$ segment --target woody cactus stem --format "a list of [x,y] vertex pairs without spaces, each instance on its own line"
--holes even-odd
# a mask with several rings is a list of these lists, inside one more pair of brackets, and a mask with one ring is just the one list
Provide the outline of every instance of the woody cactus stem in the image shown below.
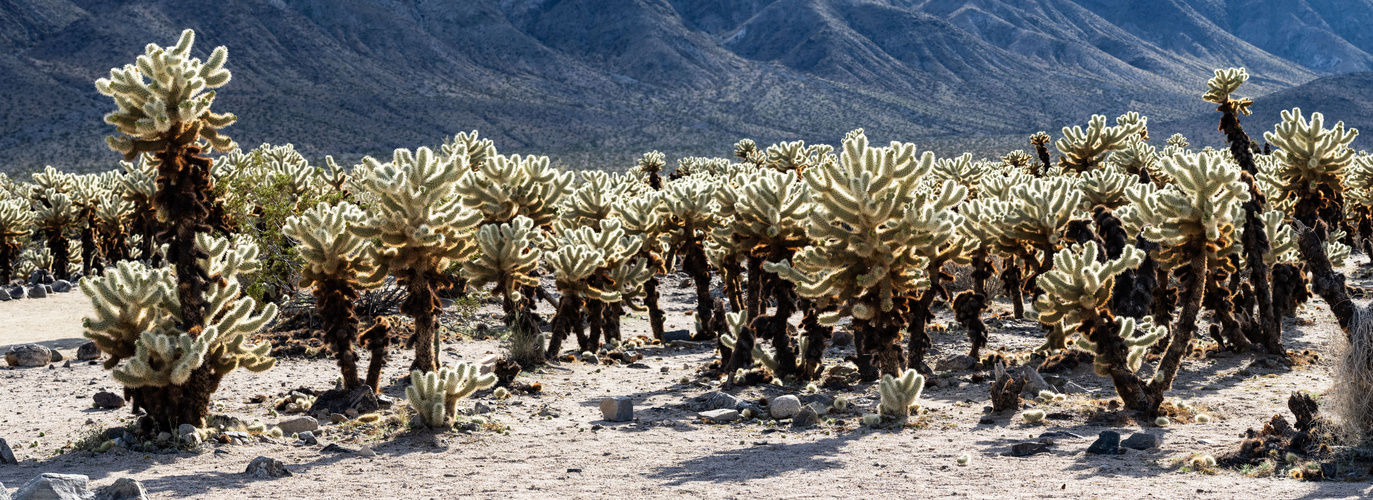
[[683,269],[692,279],[696,290],[697,306],[696,313],[698,325],[702,325],[693,336],[694,340],[708,340],[716,338],[716,332],[710,328],[712,313],[712,300],[710,292],[710,276],[708,260],[703,247],[698,241],[686,245],[683,264]]
[[[1051,164],[1051,158],[1047,148],[1050,138],[1047,133],[1041,131],[1031,136],[1029,140],[1036,151],[1040,163],[1038,169],[1032,169],[1031,174],[1037,176],[1042,176],[1048,169]],[[1022,316],[1017,313],[1017,317]]]
[[358,355],[353,349],[353,342],[358,330],[358,319],[354,314],[353,303],[358,299],[359,295],[353,283],[344,279],[333,278],[323,280],[317,283],[313,292],[321,316],[322,328],[325,339],[334,353],[343,378],[345,388],[351,390],[363,383],[359,377],[357,365]]
[[364,343],[370,353],[369,367],[365,383],[376,392],[380,393],[380,380],[381,372],[387,360],[387,351],[390,345],[390,324],[386,318],[376,318],[375,323],[358,337]]
[[833,328],[820,324],[819,317],[823,311],[812,301],[807,299],[801,299],[797,304],[803,315],[800,326],[802,334],[806,340],[806,349],[798,354],[802,357],[800,370],[804,378],[814,379],[819,377],[823,368],[822,360],[826,344],[833,337]]
[[655,339],[660,341],[664,341],[664,329],[665,317],[664,313],[659,305],[660,295],[658,291],[659,281],[656,274],[647,280],[644,285],[644,302],[648,309],[648,314],[650,323],[651,331]]
[[1022,293],[1023,280],[1020,267],[1013,256],[1007,256],[1003,262],[1005,263],[1003,271],[998,275],[1002,281],[1003,286],[1012,305],[1014,318],[1020,319],[1025,317]]

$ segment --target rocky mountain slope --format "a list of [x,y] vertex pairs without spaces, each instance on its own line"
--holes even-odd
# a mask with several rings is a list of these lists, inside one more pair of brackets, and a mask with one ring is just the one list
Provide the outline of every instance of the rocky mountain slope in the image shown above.
[[312,155],[386,154],[392,148],[436,144],[455,132],[478,129],[506,152],[542,152],[578,167],[620,167],[646,149],[661,149],[672,154],[725,154],[736,139],[834,141],[852,128],[864,127],[874,139],[916,140],[942,152],[972,135],[976,144],[1003,143],[1020,134],[1082,122],[1091,114],[1140,110],[1156,122],[1183,121],[1209,110],[1197,97],[1213,67],[1246,66],[1255,77],[1249,91],[1258,95],[1293,87],[1323,75],[1373,70],[1373,35],[1363,28],[1373,16],[1373,0],[1163,0],[1149,3],[1090,0],[420,0],[14,0],[0,3],[0,170],[27,171],[49,164],[66,168],[112,168],[117,158],[100,140],[109,131],[99,118],[112,107],[91,83],[115,65],[128,64],[147,42],[170,44],[182,28],[195,28],[204,51],[226,44],[235,81],[221,91],[217,108],[241,116],[229,133],[245,145],[291,142]]

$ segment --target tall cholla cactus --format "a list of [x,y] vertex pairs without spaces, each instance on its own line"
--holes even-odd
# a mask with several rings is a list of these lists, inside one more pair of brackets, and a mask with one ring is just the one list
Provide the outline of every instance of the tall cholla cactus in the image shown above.
[[494,291],[501,296],[506,323],[510,330],[511,358],[525,368],[544,363],[544,345],[538,324],[534,317],[532,300],[520,291],[524,288],[538,286],[538,279],[535,275],[542,252],[539,247],[543,239],[533,220],[523,216],[517,216],[510,223],[488,224],[481,227],[477,234],[478,258],[463,263],[462,274],[473,286],[495,285]]
[[[995,230],[999,235],[998,240],[1004,245],[1009,244],[1007,251],[1012,255],[1004,261],[1008,272],[1003,273],[1013,304],[1019,301],[1026,283],[1034,283],[1036,277],[1049,269],[1052,264],[1052,256],[1063,243],[1063,233],[1068,223],[1080,211],[1084,194],[1075,185],[1073,179],[1066,177],[1046,177],[1031,179],[1011,186],[1003,199],[1008,205],[1004,215],[995,221]],[[1030,271],[1030,275],[1022,280],[1021,268]],[[1063,348],[1060,344],[1053,348]]]
[[213,90],[230,82],[231,74],[224,66],[227,59],[227,49],[222,46],[215,48],[206,62],[190,57],[195,35],[193,30],[184,30],[176,46],[168,49],[150,43],[136,63],[111,70],[110,77],[97,80],[96,87],[101,94],[114,98],[120,109],[105,116],[105,122],[116,126],[121,135],[107,138],[110,147],[132,161],[139,153],[168,151],[191,146],[202,138],[218,151],[227,152],[235,149],[235,143],[218,131],[236,122],[233,114],[218,114],[209,110],[216,94]]
[[239,275],[256,271],[258,247],[245,239],[233,242],[199,233],[196,242],[199,253],[206,256],[197,265],[210,279],[201,296],[205,321],[186,328],[187,307],[178,299],[178,279],[169,269],[152,269],[138,263],[121,262],[103,277],[83,279],[79,286],[91,299],[95,315],[85,319],[85,336],[111,357],[104,364],[132,397],[132,405],[148,412],[145,430],[174,429],[182,423],[204,427],[211,395],[226,374],[241,367],[257,373],[272,368],[276,360],[268,356],[270,344],[247,344],[247,337],[275,317],[276,306],[268,303],[259,314],[253,312],[257,305],[253,299],[240,296]]
[[35,214],[30,210],[27,201],[18,199],[12,200],[0,200],[0,286],[7,285],[13,280],[14,262],[20,255],[24,239],[31,233],[31,225]]
[[1055,142],[1055,147],[1062,153],[1059,164],[1066,171],[1086,172],[1097,168],[1110,152],[1125,149],[1132,137],[1137,137],[1145,131],[1145,119],[1131,120],[1127,116],[1118,121],[1118,126],[1106,127],[1106,116],[1094,115],[1089,121],[1087,129],[1076,126],[1069,128],[1065,126],[1062,130],[1064,137]]
[[661,172],[666,165],[664,154],[655,150],[656,151],[647,152],[638,160],[634,171],[635,175],[641,176],[649,187],[654,190],[661,190],[663,186]]
[[372,217],[357,226],[356,233],[363,238],[379,238],[381,243],[376,258],[379,276],[391,273],[407,289],[408,295],[400,311],[415,320],[415,361],[411,368],[425,372],[437,371],[439,343],[437,315],[441,309],[437,292],[452,285],[443,273],[451,264],[467,260],[476,249],[468,234],[482,219],[482,212],[464,208],[455,192],[458,181],[468,168],[466,153],[460,148],[448,155],[437,155],[426,147],[413,152],[405,149],[396,149],[391,162],[383,164],[367,156],[362,161],[369,174],[365,182],[366,189],[377,199]]
[[99,224],[97,219],[96,212],[103,198],[111,190],[113,179],[102,175],[85,175],[75,177],[71,193],[72,202],[77,225],[80,230],[80,243],[82,251],[79,255],[82,275],[91,275],[104,268],[101,261],[104,257],[100,251],[101,247],[98,243]]
[[117,193],[107,193],[99,202],[95,211],[95,218],[100,236],[101,255],[108,260],[108,264],[112,265],[116,262],[133,258],[130,249],[130,235],[127,228],[134,209],[132,204],[122,199]]
[[908,416],[912,408],[920,408],[915,403],[924,388],[925,378],[912,369],[906,371],[898,378],[890,374],[884,375],[879,383],[880,402],[879,407],[879,414],[903,419]]
[[717,334],[712,328],[712,304],[710,290],[710,268],[705,249],[705,240],[718,221],[714,202],[715,183],[701,176],[693,176],[671,181],[663,192],[665,214],[664,227],[667,234],[672,255],[683,257],[682,268],[693,280],[696,291],[696,340],[714,339]]
[[436,372],[424,372],[417,370],[411,372],[411,384],[406,391],[408,404],[419,415],[426,426],[436,428],[451,424],[456,413],[456,405],[458,401],[469,396],[478,390],[492,387],[497,381],[495,374],[480,375],[478,366],[467,363],[459,363],[453,368],[442,368]]
[[69,279],[68,267],[71,257],[67,232],[78,223],[77,213],[68,194],[49,189],[44,190],[37,204],[34,220],[45,236],[47,248],[54,258],[54,265],[52,271],[58,279]]
[[[299,254],[305,263],[300,270],[299,288],[311,288],[321,317],[323,335],[338,361],[345,388],[351,391],[364,383],[359,377],[357,365],[358,357],[353,347],[358,335],[358,320],[354,313],[353,303],[359,298],[359,288],[376,286],[380,281],[372,261],[369,242],[355,233],[352,229],[367,217],[362,210],[346,201],[335,206],[322,203],[305,211],[302,215],[288,218],[282,230],[283,234],[297,241]],[[373,380],[370,373],[366,383],[375,391],[380,380]]]
[[1047,146],[1051,139],[1049,135],[1043,131],[1039,131],[1029,137],[1029,142],[1035,150],[1040,163],[1038,168],[1034,168],[1029,171],[1030,174],[1037,177],[1047,173],[1051,166],[1051,158]]
[[662,207],[663,203],[661,194],[655,192],[642,195],[623,201],[615,207],[627,235],[641,237],[644,242],[637,257],[643,258],[652,274],[644,283],[644,305],[648,311],[650,326],[654,339],[663,341],[665,315],[659,304],[660,295],[658,289],[660,282],[657,276],[667,272],[667,257],[670,251],[667,242],[664,224],[665,215]]
[[[559,304],[558,313],[553,322],[553,331],[548,350],[554,354],[568,332],[577,333],[581,351],[598,351],[603,334],[607,341],[619,341],[618,323],[624,302],[637,292],[651,275],[646,258],[637,257],[644,243],[641,237],[628,235],[622,228],[620,219],[605,219],[600,222],[600,231],[586,227],[563,231],[557,235],[554,246],[558,249],[547,262],[566,301]],[[590,328],[589,337],[581,337],[581,316],[583,306]]]
[[1343,188],[1341,182],[1344,168],[1354,159],[1355,152],[1347,146],[1359,135],[1356,129],[1346,129],[1343,122],[1339,122],[1331,129],[1324,129],[1324,116],[1320,113],[1312,113],[1309,123],[1298,107],[1281,113],[1282,121],[1273,132],[1264,133],[1265,140],[1281,149],[1273,154],[1281,164],[1275,175],[1282,186],[1282,197],[1297,200],[1292,217],[1311,227],[1318,218],[1332,227],[1345,228],[1343,216]]
[[807,236],[815,242],[796,255],[794,266],[786,261],[765,264],[764,269],[797,284],[800,296],[814,299],[822,307],[833,305],[836,309],[821,316],[820,323],[831,326],[847,315],[853,318],[860,374],[866,380],[876,380],[879,373],[900,374],[907,363],[900,342],[902,329],[908,322],[911,304],[918,293],[931,285],[925,273],[929,259],[916,252],[923,245],[932,244],[931,233],[920,228],[936,218],[932,212],[949,212],[967,191],[944,190],[940,199],[914,194],[934,166],[934,155],[928,152],[917,159],[914,144],[893,143],[887,148],[869,148],[866,136],[859,130],[845,138],[840,161],[808,169],[803,176],[815,200],[806,225]]

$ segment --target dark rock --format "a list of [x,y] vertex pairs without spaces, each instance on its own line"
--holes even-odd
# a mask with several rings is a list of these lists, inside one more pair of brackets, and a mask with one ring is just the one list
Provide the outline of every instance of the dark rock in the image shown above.
[[1040,453],[1048,452],[1050,444],[1034,442],[1036,443],[1019,443],[1012,445],[1010,455],[1016,457],[1022,457],[1031,456]]
[[331,444],[326,446],[321,450],[322,452],[337,453],[355,453],[358,451],[340,446],[337,444]]
[[47,348],[37,344],[25,344],[13,347],[6,352],[5,358],[8,365],[14,367],[40,367],[48,365],[52,362],[53,351]]
[[123,397],[109,392],[99,392],[93,396],[94,405],[98,408],[109,409],[113,409],[122,408],[126,403]]
[[1095,442],[1092,443],[1087,450],[1087,453],[1105,455],[1114,455],[1119,454],[1120,449],[1120,435],[1118,432],[1106,430],[1101,432]]
[[78,347],[76,354],[76,359],[81,361],[96,360],[101,358],[102,354],[97,345],[93,342],[88,342]]
[[147,494],[145,489],[142,484],[135,480],[130,478],[120,478],[110,485],[96,490],[95,495],[91,500],[147,500]]
[[1139,450],[1145,450],[1158,447],[1160,443],[1160,439],[1156,435],[1140,432],[1132,434],[1126,439],[1119,444],[1122,446],[1128,448]]
[[54,349],[50,349],[51,357],[51,362],[54,363],[59,362],[64,360],[66,358],[58,350]]
[[297,433],[297,438],[305,445],[313,446],[314,445],[318,445],[318,441],[313,432],[307,431],[304,431]]
[[806,406],[798,413],[792,417],[792,428],[801,428],[813,426],[820,422],[819,416],[813,408]]
[[44,473],[21,486],[13,495],[13,500],[87,500],[91,495],[88,489],[88,477],[84,475],[76,475],[49,473]]
[[959,354],[942,359],[936,364],[935,371],[962,371],[967,370],[978,364],[977,359],[965,354]]
[[36,269],[30,273],[30,276],[26,284],[33,285],[38,285],[44,283],[49,283],[52,279],[49,272],[43,269]]
[[65,280],[56,280],[51,286],[53,292],[58,293],[69,293],[73,288],[72,283]]
[[0,465],[8,464],[13,465],[19,464],[11,448],[4,439],[0,439]]
[[8,289],[8,293],[11,299],[15,300],[19,300],[25,298],[25,291],[24,287],[20,286],[13,286]]
[[27,291],[27,297],[33,299],[39,299],[47,297],[47,293],[43,285],[34,285],[29,287]]
[[323,411],[329,414],[345,414],[349,410],[355,410],[360,414],[371,413],[381,409],[381,405],[374,391],[370,386],[364,384],[350,391],[345,389],[331,389],[318,396],[307,412],[313,414]]
[[292,473],[285,468],[283,463],[278,460],[263,456],[259,456],[251,461],[243,474],[258,478],[276,478],[292,476]]
[[834,398],[824,394],[811,394],[800,397],[801,401],[808,404],[817,403],[827,408],[833,405]]
[[842,347],[852,345],[854,340],[853,333],[848,331],[838,331],[834,332],[831,343],[832,346],[837,347]]
[[604,420],[612,422],[625,422],[633,419],[633,406],[632,399],[628,397],[620,396],[616,397],[605,398],[601,401],[600,406]]
[[3,302],[13,300],[8,292],[8,290],[0,286],[0,302]]
[[664,332],[663,339],[664,342],[677,341],[691,341],[691,334],[688,330],[683,329]]
[[724,409],[741,410],[743,406],[747,405],[747,402],[729,393],[723,392],[719,392],[709,396],[700,410],[715,410]]

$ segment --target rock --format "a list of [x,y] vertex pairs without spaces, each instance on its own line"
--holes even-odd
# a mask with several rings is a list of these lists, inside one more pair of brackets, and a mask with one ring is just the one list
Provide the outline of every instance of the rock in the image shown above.
[[709,396],[705,403],[704,410],[713,410],[726,409],[741,410],[740,406],[748,404],[744,400],[726,392],[719,392]]
[[334,424],[338,424],[346,422],[349,418],[345,415],[340,413],[332,413],[330,416],[330,421]]
[[678,330],[668,331],[664,332],[663,337],[663,342],[680,341],[691,341],[691,335],[690,331],[683,329]]
[[55,293],[53,290],[52,286],[49,284],[44,284],[42,286],[44,290],[47,295],[51,295]]
[[10,447],[4,439],[0,439],[0,465],[9,464],[18,464],[18,462]]
[[6,352],[5,358],[8,365],[14,367],[40,367],[48,365],[52,362],[52,350],[37,344],[25,344],[13,347]]
[[739,419],[740,415],[738,411],[731,409],[717,409],[698,413],[698,416],[709,423],[720,423],[731,422]]
[[130,478],[120,478],[110,485],[102,488],[97,489],[92,500],[147,500],[147,494],[145,489],[142,484],[135,480]]
[[311,446],[318,445],[318,441],[312,432],[308,431],[305,431],[297,433],[297,438],[305,444]]
[[326,446],[321,450],[322,452],[337,453],[357,453],[357,450],[355,450],[343,447],[336,444],[331,444]]
[[806,407],[792,417],[792,428],[801,428],[813,426],[819,423],[820,419],[818,414],[812,407]]
[[631,398],[622,396],[606,398],[601,401],[600,406],[604,420],[612,422],[623,422],[633,420],[633,404]]
[[243,474],[258,478],[274,478],[287,477],[293,475],[284,466],[284,464],[278,460],[263,456],[259,456],[251,461]]
[[27,282],[27,284],[32,285],[36,285],[44,283],[47,275],[48,271],[41,269],[36,269],[31,272]]
[[356,452],[359,456],[368,458],[375,457],[376,453],[368,446],[364,445]]
[[18,300],[23,299],[25,295],[25,291],[24,287],[20,286],[13,286],[8,289],[8,292],[12,300]]
[[283,433],[288,435],[308,431],[312,432],[319,429],[318,421],[312,417],[304,416],[281,421],[277,425]]
[[818,415],[824,415],[829,413],[829,406],[822,404],[819,402],[811,402],[806,405],[806,408],[814,412]]
[[54,349],[50,349],[51,358],[51,362],[54,363],[62,361],[66,359],[58,350]]
[[27,297],[33,299],[39,299],[47,297],[47,293],[44,285],[33,285],[28,288],[27,293]]
[[85,500],[91,495],[88,489],[88,477],[84,475],[76,475],[49,473],[43,473],[22,486],[11,496],[15,500]]
[[[834,403],[834,398],[831,397],[824,394],[810,394],[800,397],[800,400],[804,403],[812,405],[817,404],[822,405],[826,410]],[[821,414],[824,414],[822,410]]]
[[355,410],[361,413],[371,413],[380,409],[381,405],[375,392],[370,386],[364,384],[352,390],[338,389],[332,389],[317,396],[308,413],[313,414],[324,412],[329,415],[336,414],[346,414],[348,410]]
[[496,364],[500,359],[499,355],[493,354],[481,358],[478,363],[480,374],[483,375],[494,371]]
[[476,414],[483,414],[490,413],[495,410],[489,406],[481,402],[477,402],[474,406],[473,411]]
[[1131,434],[1128,438],[1121,442],[1120,446],[1137,450],[1145,450],[1158,447],[1160,443],[1160,439],[1156,436],[1152,434],[1141,432],[1137,432]]
[[93,399],[95,407],[105,409],[113,409],[122,408],[126,403],[123,397],[109,392],[99,392],[94,395]]
[[375,395],[380,409],[389,409],[393,407],[394,403],[394,399],[388,396],[384,395]]
[[1086,394],[1091,392],[1090,390],[1085,388],[1074,382],[1069,381],[1061,386],[1063,394]]
[[76,359],[81,361],[96,360],[101,358],[102,354],[97,345],[93,342],[86,342],[77,349],[76,355]]
[[961,371],[970,369],[978,363],[977,359],[965,354],[959,354],[942,359],[936,365],[935,370],[940,371]]
[[[8,301],[13,300],[9,293],[7,289],[0,287],[0,302]],[[4,500],[4,497],[0,497],[0,500]]]
[[1105,455],[1114,455],[1119,454],[1120,438],[1120,434],[1114,431],[1107,430],[1101,432],[1095,442],[1092,443],[1087,450],[1087,453]]
[[1016,457],[1022,457],[1031,456],[1040,453],[1048,452],[1049,444],[1035,442],[1037,443],[1019,443],[1012,445],[1010,455]]
[[831,345],[835,347],[842,347],[852,345],[854,340],[853,333],[845,330],[843,331],[836,331],[833,335]]
[[784,395],[771,400],[770,405],[770,415],[776,419],[792,418],[802,410],[800,399],[793,395]]
[[51,286],[53,292],[58,293],[69,293],[72,289],[72,283],[65,280],[56,280]]

